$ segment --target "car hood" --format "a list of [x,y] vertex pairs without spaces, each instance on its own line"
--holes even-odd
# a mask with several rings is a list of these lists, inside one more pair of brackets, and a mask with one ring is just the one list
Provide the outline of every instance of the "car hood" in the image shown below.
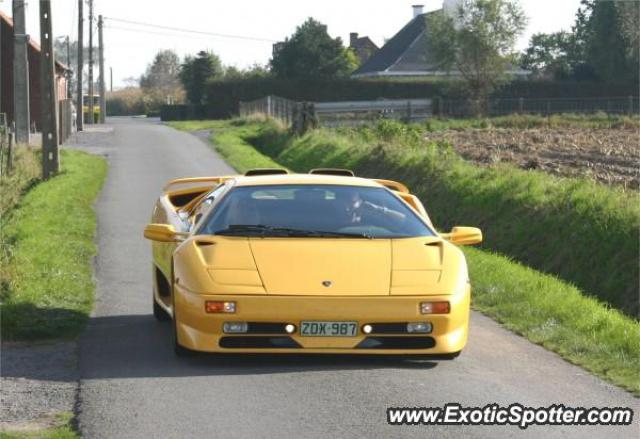
[[182,284],[196,291],[216,293],[245,294],[357,296],[396,295],[433,295],[452,294],[462,274],[466,279],[466,268],[462,254],[459,249],[438,237],[425,237],[398,239],[300,238],[246,238],[214,236],[200,239],[196,237],[181,245],[176,253],[176,270],[186,272],[191,268],[185,261],[190,260],[206,270],[208,283],[199,272],[181,276]]

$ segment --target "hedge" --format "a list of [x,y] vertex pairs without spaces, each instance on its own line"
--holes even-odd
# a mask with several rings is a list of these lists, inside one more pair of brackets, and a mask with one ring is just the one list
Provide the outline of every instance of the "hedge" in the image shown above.
[[[210,82],[207,86],[207,104],[200,106],[172,106],[163,108],[163,120],[214,119],[228,118],[238,114],[238,105],[240,101],[250,101],[269,95],[275,95],[294,100],[320,102],[350,100],[424,98],[463,98],[464,94],[459,82],[441,79],[421,80],[368,80],[346,79],[322,80],[302,80],[271,78],[259,78],[248,80],[224,80]],[[637,96],[640,92],[638,84],[582,82],[570,81],[527,81],[521,80],[508,83],[493,95],[498,98],[561,98],[616,97]]]

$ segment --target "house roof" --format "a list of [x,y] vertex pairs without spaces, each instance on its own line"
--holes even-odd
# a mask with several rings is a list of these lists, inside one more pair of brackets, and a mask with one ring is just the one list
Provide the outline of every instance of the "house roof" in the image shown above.
[[[14,23],[12,18],[0,10],[0,20],[5,21],[10,28],[14,28]],[[33,38],[29,38],[28,43],[31,48],[37,52],[41,52],[41,47]],[[55,59],[56,68],[66,71],[70,71],[73,70],[65,64]]]
[[[441,12],[442,9],[418,15],[411,20],[382,47],[377,51],[361,66],[352,74],[353,77],[386,76],[451,75],[456,76],[461,73],[455,69],[450,72],[440,70],[434,58],[430,53],[428,41],[425,35],[427,30],[427,17],[432,14]],[[517,75],[525,75],[531,72],[517,68],[509,67],[509,73]]]
[[426,28],[426,17],[433,12],[423,14],[419,14],[410,21],[366,62],[354,72],[354,76],[365,76],[369,74],[373,74],[385,72],[412,72],[418,70],[429,70],[434,68],[433,62],[428,59],[428,48],[424,35]]

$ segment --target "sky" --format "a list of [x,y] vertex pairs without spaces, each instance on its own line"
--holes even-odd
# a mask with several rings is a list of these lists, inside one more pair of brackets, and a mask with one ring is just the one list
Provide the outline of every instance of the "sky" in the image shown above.
[[[266,64],[270,58],[272,42],[280,40],[293,33],[296,27],[311,16],[327,25],[329,33],[335,37],[341,37],[347,45],[350,32],[357,32],[362,36],[368,36],[379,46],[404,26],[412,17],[412,4],[424,3],[426,11],[442,8],[442,0],[189,0],[94,0],[95,15],[102,14],[105,18],[105,66],[113,68],[114,89],[125,85],[127,78],[140,76],[159,49],[173,49],[181,56],[204,50],[211,50],[218,54],[224,64],[243,68],[255,63]],[[529,19],[528,27],[518,44],[519,49],[525,48],[533,33],[569,30],[574,21],[580,0],[519,0]],[[55,37],[69,35],[73,41],[77,35],[77,0],[52,0],[53,33]],[[38,0],[27,0],[27,31],[34,39],[39,40]],[[117,19],[232,36],[250,37],[244,39],[198,34],[188,34],[171,30],[147,27],[115,20]],[[11,16],[11,0],[0,0],[0,10]],[[85,19],[87,24],[88,7],[85,3]],[[85,27],[85,45],[88,39],[88,31]],[[97,46],[97,32],[94,40]]]

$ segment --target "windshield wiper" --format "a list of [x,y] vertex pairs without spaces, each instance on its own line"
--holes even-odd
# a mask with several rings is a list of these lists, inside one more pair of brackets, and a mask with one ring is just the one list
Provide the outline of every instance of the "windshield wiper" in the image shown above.
[[239,236],[256,235],[264,237],[269,236],[304,237],[336,237],[373,239],[370,235],[363,233],[354,233],[342,232],[324,231],[300,229],[281,227],[276,227],[257,224],[255,225],[230,225],[226,228],[215,232],[216,235],[224,235]]
[[374,239],[371,235],[364,233],[342,232],[327,231],[311,230],[300,230],[290,229],[293,231],[303,233],[308,235],[306,236],[327,237],[334,237],[355,238],[359,238]]
[[224,229],[219,230],[214,232],[215,235],[229,235],[244,236],[248,234],[253,234],[262,235],[271,227],[264,225],[257,224],[255,225],[243,225],[233,224]]

